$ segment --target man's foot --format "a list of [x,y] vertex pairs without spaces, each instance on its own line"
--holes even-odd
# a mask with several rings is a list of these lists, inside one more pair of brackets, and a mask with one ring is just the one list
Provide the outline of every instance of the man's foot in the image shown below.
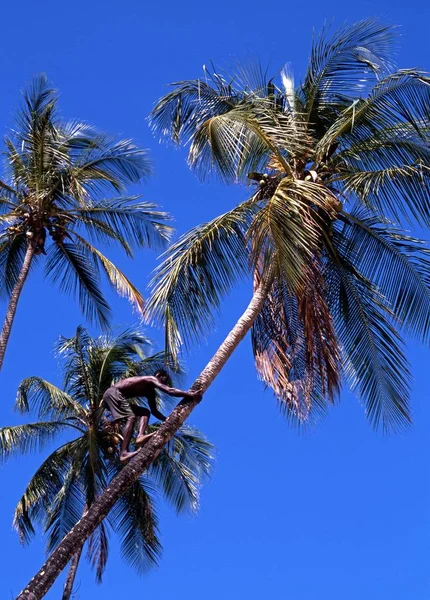
[[134,456],[140,451],[138,449],[137,451],[129,452],[125,452],[121,453],[120,458],[120,462],[125,462],[127,461]]
[[147,442],[155,433],[154,431],[153,433],[145,435],[138,435],[135,441],[135,445],[140,446],[141,446]]

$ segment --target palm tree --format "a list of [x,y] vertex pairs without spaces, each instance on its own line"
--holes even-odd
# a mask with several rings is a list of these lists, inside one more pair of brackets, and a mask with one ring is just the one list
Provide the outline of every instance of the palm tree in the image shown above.
[[[128,376],[151,374],[164,363],[164,353],[148,355],[149,342],[139,330],[127,330],[116,336],[93,338],[81,326],[72,338],[60,340],[58,349],[64,365],[64,391],[39,377],[26,378],[19,386],[15,408],[22,414],[34,413],[42,421],[0,429],[0,453],[4,459],[13,453],[22,455],[44,447],[65,432],[74,435],[48,456],[32,477],[15,510],[14,524],[23,542],[29,542],[35,532],[35,524],[40,523],[47,538],[47,552],[51,553],[122,468],[117,450],[118,435],[111,423],[105,419],[101,405],[103,393],[115,380]],[[97,581],[101,581],[109,553],[109,529],[113,529],[120,536],[123,558],[140,573],[157,564],[162,549],[158,536],[158,521],[154,504],[155,495],[159,489],[179,514],[187,510],[197,511],[199,501],[199,484],[211,470],[213,447],[198,431],[184,426],[163,450],[146,475],[139,478],[121,498],[108,518],[97,527],[87,544],[88,558],[95,569]],[[76,546],[63,594],[63,600],[70,599],[78,565],[83,549],[84,544]]]
[[142,310],[143,300],[139,292],[122,271],[93,245],[93,241],[119,245],[131,257],[133,248],[164,245],[169,237],[170,229],[164,222],[169,216],[157,210],[155,205],[139,201],[138,196],[124,196],[125,185],[138,182],[150,174],[151,167],[145,151],[138,148],[129,140],[116,140],[78,121],[65,122],[58,117],[56,92],[49,87],[45,76],[35,78],[24,95],[24,102],[18,117],[16,129],[5,140],[6,174],[0,181],[0,289],[10,298],[0,338],[0,370],[2,364],[21,292],[30,270],[46,254],[46,276],[64,291],[78,295],[81,308],[87,317],[105,327],[109,321],[110,308],[100,287],[99,271],[104,272],[113,288],[122,295],[127,297],[138,310]]
[[[430,323],[429,254],[423,242],[404,233],[396,219],[429,225],[429,120],[430,78],[417,70],[395,71],[390,63],[391,29],[369,19],[337,32],[330,38],[325,30],[314,42],[305,83],[295,88],[289,68],[282,71],[279,85],[257,68],[247,73],[243,68],[233,77],[206,70],[202,79],[180,83],[156,105],[152,117],[154,127],[175,142],[190,142],[189,165],[202,174],[213,171],[226,180],[259,182],[248,200],[225,214],[187,233],[169,250],[154,279],[154,290],[150,306],[153,316],[165,321],[167,348],[175,357],[180,342],[186,346],[200,338],[212,324],[213,314],[239,277],[249,276],[255,288],[249,305],[191,388],[205,392],[250,329],[257,370],[291,418],[305,422],[337,398],[342,380],[348,382],[366,403],[366,412],[372,423],[388,430],[409,424],[409,368],[402,347],[402,331],[428,341]],[[88,537],[121,495],[150,464],[197,404],[188,400],[182,401],[142,451],[132,459],[79,522],[79,529],[68,534],[18,598],[32,600],[43,597],[73,552],[73,544]]]

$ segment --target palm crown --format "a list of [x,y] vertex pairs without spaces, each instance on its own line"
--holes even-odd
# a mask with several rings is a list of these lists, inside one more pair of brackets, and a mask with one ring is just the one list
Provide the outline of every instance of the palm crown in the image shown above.
[[157,210],[155,205],[140,201],[137,196],[122,196],[126,185],[138,182],[150,173],[151,167],[145,151],[138,148],[129,140],[116,140],[80,122],[63,122],[57,114],[57,96],[44,77],[37,77],[24,95],[24,103],[17,122],[17,127],[5,141],[6,175],[0,182],[0,289],[12,298],[2,336],[2,347],[6,344],[14,314],[17,300],[26,276],[31,266],[42,254],[46,254],[46,275],[66,292],[77,293],[81,307],[87,316],[104,326],[108,323],[110,312],[108,303],[101,290],[99,271],[104,272],[113,288],[128,298],[137,309],[142,310],[143,302],[141,294],[121,270],[114,265],[93,243],[118,244],[130,257],[134,247],[163,246],[169,238],[170,228],[165,222],[169,215]]
[[[40,449],[66,431],[75,436],[71,441],[63,442],[42,464],[33,476],[16,508],[14,522],[22,540],[28,542],[34,533],[35,523],[40,523],[47,537],[47,552],[52,551],[122,468],[118,455],[114,450],[118,440],[117,434],[107,423],[101,406],[103,393],[114,381],[129,376],[151,374],[164,363],[164,353],[147,356],[149,342],[139,330],[127,330],[116,336],[93,338],[81,326],[74,337],[60,340],[58,350],[63,358],[64,374],[64,390],[38,377],[27,378],[19,386],[15,408],[22,414],[36,413],[41,422],[0,428],[0,453],[4,460],[15,452],[20,455]],[[100,581],[108,556],[108,530],[112,529],[120,535],[123,557],[140,572],[156,564],[161,551],[154,497],[159,489],[179,513],[185,510],[197,510],[199,501],[199,486],[202,480],[211,470],[213,447],[199,432],[191,427],[183,427],[164,449],[147,473],[136,481],[121,498],[109,516],[95,531],[88,544],[88,556]]]
[[428,341],[430,321],[430,299],[428,250],[422,241],[406,234],[397,223],[402,220],[430,225],[429,169],[430,77],[417,70],[395,71],[390,59],[393,30],[371,19],[337,31],[331,38],[325,29],[314,41],[304,83],[295,87],[290,66],[281,71],[279,80],[269,79],[260,67],[240,68],[231,76],[206,69],[203,78],[174,84],[174,89],[159,101],[151,116],[154,129],[175,143],[189,144],[188,163],[202,176],[213,171],[227,181],[257,182],[251,197],[225,214],[190,231],[171,247],[153,279],[154,292],[150,302],[151,314],[165,322],[168,349],[175,354],[181,342],[200,340],[212,323],[213,313],[239,276],[253,274],[255,288],[266,284],[267,298],[252,327],[252,341],[257,371],[291,416],[304,420],[336,397],[343,378],[365,399],[369,418],[386,429],[407,423],[410,419],[408,402],[410,373],[402,347],[401,330]]

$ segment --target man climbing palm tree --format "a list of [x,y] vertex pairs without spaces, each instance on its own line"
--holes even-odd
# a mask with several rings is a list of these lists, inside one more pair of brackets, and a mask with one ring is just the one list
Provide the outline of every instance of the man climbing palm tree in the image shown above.
[[[151,413],[156,418],[164,422],[167,418],[157,409],[155,389],[157,389],[173,397],[178,397],[201,400],[201,394],[197,392],[189,392],[170,387],[172,382],[166,370],[158,369],[153,376],[130,377],[121,380],[106,390],[103,397],[104,406],[110,411],[114,422],[126,419],[122,434],[123,438],[121,446],[120,461],[125,462],[139,451],[130,452],[129,448],[137,416],[139,420],[139,427],[136,445],[142,445],[155,433],[145,434]],[[150,409],[128,402],[128,400],[135,397],[146,397]]]

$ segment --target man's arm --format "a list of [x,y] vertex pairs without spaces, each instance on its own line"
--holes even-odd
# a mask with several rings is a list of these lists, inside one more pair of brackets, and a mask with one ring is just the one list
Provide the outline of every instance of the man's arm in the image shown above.
[[185,398],[194,399],[202,395],[198,392],[193,392],[185,391],[170,387],[160,383],[155,377],[151,378],[151,379],[155,387],[161,391],[173,397],[181,397]]
[[153,398],[149,398],[148,401],[149,408],[151,412],[152,415],[157,419],[164,422],[166,418],[158,409],[156,403],[155,397]]

